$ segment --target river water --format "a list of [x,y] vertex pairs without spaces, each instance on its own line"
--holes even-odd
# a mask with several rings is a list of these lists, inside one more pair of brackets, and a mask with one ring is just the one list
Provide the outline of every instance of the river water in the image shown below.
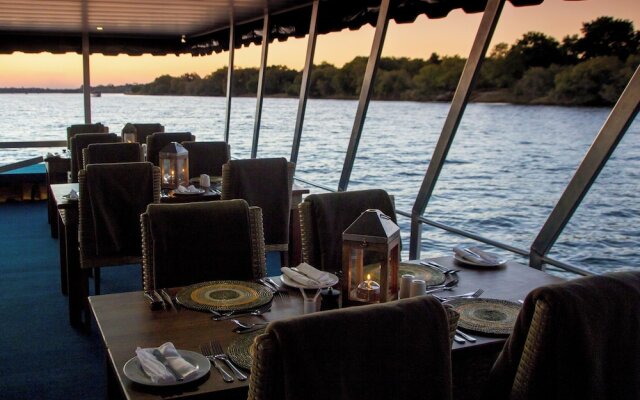
[[[528,250],[611,110],[604,108],[573,108],[550,106],[523,106],[500,104],[470,104],[468,108],[425,214],[428,218]],[[620,268],[640,268],[640,123],[635,121],[550,253],[551,257],[597,272]],[[392,102],[373,101],[370,105],[349,189],[383,188],[395,196],[397,209],[410,212],[450,106],[442,103]],[[101,98],[92,98],[93,121],[103,123],[118,134],[126,122],[160,122],[170,131],[190,131],[200,140],[224,140],[225,99],[213,97],[130,96],[104,93]],[[307,110],[296,176],[333,188],[337,188],[357,105],[353,100],[309,100]],[[0,141],[65,140],[67,125],[84,122],[81,94],[0,94]],[[264,99],[258,157],[290,157],[298,100],[294,99]],[[250,157],[256,101],[252,98],[233,98],[230,139],[233,158]],[[434,228],[424,227],[422,256],[450,254],[452,246],[471,241]],[[56,149],[0,150],[0,165],[60,150]],[[400,216],[405,258],[408,250],[409,219]],[[521,262],[520,257],[497,251]]]

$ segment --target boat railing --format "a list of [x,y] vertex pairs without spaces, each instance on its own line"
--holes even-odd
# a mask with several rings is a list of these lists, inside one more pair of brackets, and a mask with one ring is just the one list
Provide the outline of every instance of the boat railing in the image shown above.
[[[66,148],[67,144],[66,140],[52,140],[50,141],[28,141],[6,142],[0,142],[0,149],[30,148],[41,148],[62,147]],[[36,157],[4,165],[0,165],[0,173],[6,172],[40,163],[44,160],[42,156]]]

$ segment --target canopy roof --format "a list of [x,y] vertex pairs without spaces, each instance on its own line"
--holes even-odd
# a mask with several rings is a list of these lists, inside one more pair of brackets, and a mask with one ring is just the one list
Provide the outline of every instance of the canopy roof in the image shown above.
[[[285,40],[289,37],[303,37],[308,33],[312,2],[308,0],[55,0],[0,0],[0,53],[25,52],[29,53],[48,52],[55,53],[82,52],[82,32],[89,32],[91,53],[140,55],[146,53],[158,55],[187,53],[201,55],[228,50],[230,20],[235,21],[235,47],[261,42],[262,21],[267,5],[271,20],[271,40]],[[380,0],[322,0],[319,7],[317,31],[321,34],[346,29],[357,29],[366,24],[375,25]],[[413,22],[417,16],[424,14],[431,18],[444,18],[451,10],[460,8],[469,13],[483,11],[487,0],[391,0],[390,17],[398,23]],[[516,6],[541,4],[543,0],[508,0]]]

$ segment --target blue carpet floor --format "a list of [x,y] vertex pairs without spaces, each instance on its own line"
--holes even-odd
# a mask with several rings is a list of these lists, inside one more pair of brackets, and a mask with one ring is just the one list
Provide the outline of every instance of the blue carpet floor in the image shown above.
[[[58,240],[50,238],[46,202],[2,203],[0,209],[0,319],[0,399],[104,399],[106,395],[105,364],[102,346],[94,323],[89,335],[73,329],[69,324],[67,308],[67,298],[60,291]],[[137,290],[141,289],[140,266],[102,268],[101,288],[102,294]],[[278,253],[268,254],[268,275],[275,275],[279,268]]]

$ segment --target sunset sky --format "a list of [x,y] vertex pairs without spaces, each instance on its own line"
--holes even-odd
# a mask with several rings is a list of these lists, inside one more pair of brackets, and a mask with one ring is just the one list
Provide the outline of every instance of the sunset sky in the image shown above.
[[[540,6],[516,8],[507,2],[493,40],[493,45],[500,42],[512,44],[525,33],[531,31],[543,32],[560,40],[566,35],[579,33],[582,23],[604,15],[631,20],[636,29],[640,29],[640,0],[597,0],[575,1],[547,0]],[[427,58],[433,52],[443,55],[460,55],[467,57],[482,14],[466,14],[458,9],[444,19],[431,20],[423,16],[419,17],[414,24],[400,24],[390,23],[382,56],[395,57]],[[193,57],[189,55],[160,57],[148,55],[138,57],[91,55],[91,85],[135,83],[146,83],[163,74],[177,76],[191,71],[204,76],[228,63],[228,52],[204,57]],[[11,55],[0,55],[0,87],[24,87],[79,88],[82,83],[82,57],[76,54],[54,55],[48,53],[36,54],[15,53]],[[326,61],[340,67],[357,56],[369,54],[374,29],[368,26],[356,31],[346,31],[319,36],[314,60],[316,64]],[[303,65],[307,39],[291,39],[285,42],[273,42],[269,48],[269,65],[285,65],[291,68],[301,69]],[[260,59],[260,46],[251,46],[235,51],[235,67],[258,67]]]

